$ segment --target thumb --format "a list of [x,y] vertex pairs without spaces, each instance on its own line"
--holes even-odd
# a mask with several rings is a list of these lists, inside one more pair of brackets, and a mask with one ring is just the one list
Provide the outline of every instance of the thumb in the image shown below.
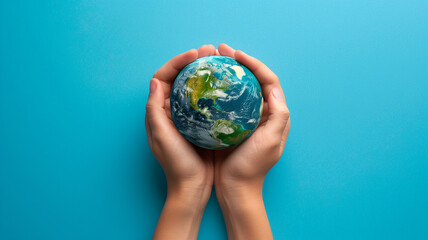
[[289,119],[289,113],[282,90],[278,88],[273,88],[269,94],[268,99],[268,119],[266,125],[266,129],[269,135],[276,139],[281,140],[282,134],[286,126]]
[[150,91],[148,100],[146,106],[146,115],[150,129],[151,129],[152,134],[161,134],[165,133],[165,129],[164,129],[167,125],[168,120],[167,116],[165,112],[165,105],[164,92],[161,85],[160,81],[156,78],[152,78],[150,82]]

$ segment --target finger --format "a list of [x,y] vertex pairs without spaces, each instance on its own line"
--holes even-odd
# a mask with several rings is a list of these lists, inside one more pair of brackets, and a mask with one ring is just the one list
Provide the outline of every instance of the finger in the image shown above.
[[168,134],[168,126],[170,126],[170,120],[167,116],[165,110],[165,102],[164,93],[161,85],[158,79],[153,78],[150,83],[150,91],[148,100],[146,106],[146,114],[149,126],[151,130],[151,136]]
[[170,100],[171,102],[170,98],[166,98],[165,100],[165,104],[164,106],[165,112],[167,116],[171,121],[172,119],[172,115],[171,113]]
[[263,112],[261,118],[259,125],[260,123],[260,125],[265,123],[267,120],[268,119],[269,107],[268,103],[265,100],[263,103]]
[[291,118],[289,117],[285,128],[282,135],[281,142],[281,151],[283,151],[285,147],[288,136],[290,129],[291,120],[290,120]]
[[218,48],[219,53],[223,56],[227,56],[233,58],[235,57],[235,50],[226,44],[224,43],[223,43],[219,45]]
[[202,57],[215,55],[216,50],[214,46],[210,44],[211,45],[205,45],[201,46],[198,50],[198,58],[201,58]]
[[270,92],[271,92],[273,88],[277,88],[281,89],[280,83],[278,78],[267,66],[257,59],[244,53],[238,49],[235,53],[235,59],[239,62],[244,65],[255,75],[261,86],[264,96],[268,96]]
[[151,149],[152,146],[152,135],[150,127],[148,123],[148,120],[147,115],[146,113],[145,119],[145,123],[146,133],[148,138],[148,142]]
[[270,93],[268,97],[269,108],[268,119],[265,126],[268,132],[269,136],[271,136],[279,141],[283,140],[282,139],[283,133],[288,121],[289,117],[289,111],[286,105],[285,101],[284,96],[281,90],[275,87]]
[[178,55],[174,57],[164,64],[161,68],[156,71],[153,77],[156,78],[162,82],[169,84],[173,82],[175,78],[182,69],[183,68],[190,63],[196,60],[198,56],[198,50],[194,49],[192,49],[184,53]]
[[218,55],[217,56],[221,54],[219,52],[217,48],[216,50],[216,54],[214,55]]

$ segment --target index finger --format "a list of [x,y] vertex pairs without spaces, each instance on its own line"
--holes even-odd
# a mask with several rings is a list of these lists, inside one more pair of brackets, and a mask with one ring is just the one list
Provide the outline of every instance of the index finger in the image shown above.
[[174,79],[183,68],[190,63],[196,60],[198,56],[198,52],[196,49],[192,49],[188,51],[178,55],[174,57],[167,62],[160,68],[156,71],[153,77],[156,78],[162,82],[167,84],[171,84],[174,80]]
[[276,74],[275,74],[264,64],[259,60],[253,57],[246,54],[240,50],[236,50],[234,55],[235,59],[239,62],[245,66],[255,75],[261,86],[263,93],[263,95],[267,97],[273,88],[277,88],[282,90],[280,84],[279,79]]
[[251,56],[250,56],[239,50],[236,51],[232,48],[226,44],[221,43],[218,48],[221,55],[231,57],[233,58],[248,68],[256,77],[262,87],[263,95],[267,97],[272,89],[276,87],[282,90],[278,78],[267,66],[257,59]]

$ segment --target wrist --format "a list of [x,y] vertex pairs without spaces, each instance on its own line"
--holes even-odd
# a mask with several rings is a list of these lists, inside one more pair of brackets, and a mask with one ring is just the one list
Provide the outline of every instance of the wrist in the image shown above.
[[262,191],[263,182],[254,182],[236,183],[236,182],[232,185],[222,185],[218,187],[216,186],[216,193],[219,204],[223,212],[228,233],[229,239],[272,239],[272,235],[263,200]]
[[167,198],[160,217],[154,234],[153,239],[196,239],[203,213],[211,191],[211,189],[205,188],[199,188],[195,189],[194,187],[179,185],[169,185],[168,188]]
[[246,210],[243,208],[250,207],[256,204],[263,204],[263,198],[262,193],[263,185],[263,181],[264,177],[259,179],[248,179],[244,180],[230,179],[227,180],[221,179],[216,180],[215,185],[216,195],[220,205],[223,208],[230,208],[237,211],[242,210]]
[[170,183],[172,181],[168,181],[167,202],[173,202],[175,206],[184,209],[182,210],[188,209],[192,211],[203,211],[206,205],[211,194],[212,186],[212,182],[211,184],[204,182],[185,182],[175,181],[174,184]]

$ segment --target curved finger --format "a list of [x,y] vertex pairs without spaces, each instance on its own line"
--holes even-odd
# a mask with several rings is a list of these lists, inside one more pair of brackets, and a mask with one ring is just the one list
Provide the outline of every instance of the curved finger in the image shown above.
[[166,98],[165,100],[165,104],[164,106],[165,112],[167,116],[170,120],[172,120],[171,107],[171,100],[170,98]]
[[162,87],[159,80],[155,78],[153,78],[150,83],[150,91],[148,100],[146,106],[146,112],[147,120],[152,137],[160,134],[161,135],[168,134],[168,126],[170,126],[170,120],[167,116],[165,110],[165,102],[164,93]]
[[257,59],[253,57],[248,55],[240,50],[236,50],[234,55],[236,60],[247,67],[256,77],[260,84],[261,85],[264,96],[267,96],[271,92],[273,88],[277,88],[281,89],[280,83],[278,78],[267,66]]
[[224,43],[223,43],[219,45],[218,48],[219,53],[223,56],[227,56],[233,58],[235,57],[235,50],[226,44]]
[[198,58],[202,58],[202,57],[215,55],[216,51],[215,47],[214,46],[210,44],[211,45],[205,45],[201,46],[198,50]]
[[150,127],[148,123],[148,119],[147,114],[146,112],[145,120],[145,124],[146,132],[148,140],[149,146],[151,149],[152,145],[152,135]]
[[281,90],[277,88],[275,88],[269,93],[268,98],[269,107],[268,118],[265,126],[270,136],[271,136],[281,142],[283,136],[284,128],[285,130],[289,117],[289,111],[286,105],[284,96]]
[[263,111],[259,125],[265,124],[264,123],[267,121],[268,117],[269,110],[269,106],[266,100],[265,102],[264,100],[263,105]]
[[281,151],[283,151],[285,147],[287,139],[289,134],[291,123],[291,118],[289,117],[285,128],[282,134],[281,143]]
[[153,77],[165,83],[170,84],[174,81],[175,78],[182,69],[183,68],[190,63],[196,60],[198,56],[198,50],[194,49],[192,49],[188,51],[178,55],[174,57],[164,64],[161,68],[156,71]]

